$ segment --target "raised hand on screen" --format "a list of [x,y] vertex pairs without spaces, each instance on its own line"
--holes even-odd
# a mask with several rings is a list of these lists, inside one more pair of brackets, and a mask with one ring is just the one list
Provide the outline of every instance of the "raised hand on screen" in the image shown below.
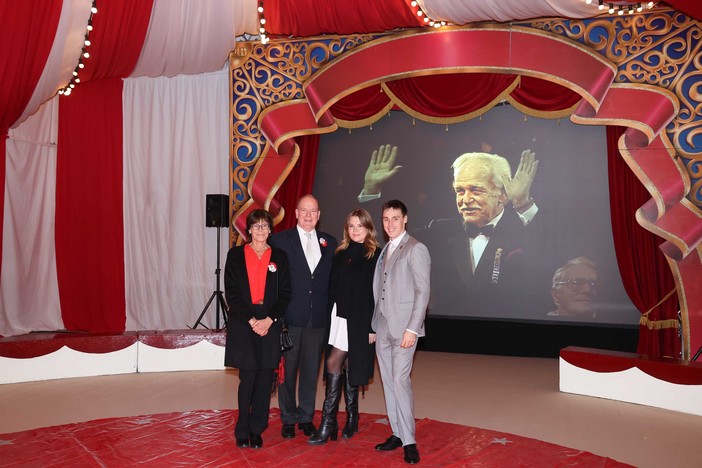
[[505,190],[513,205],[518,211],[527,210],[532,203],[530,195],[530,190],[538,168],[538,160],[535,159],[535,153],[528,149],[522,152],[519,164],[514,176],[509,180],[503,180]]
[[403,167],[395,164],[398,148],[389,144],[387,145],[381,145],[378,149],[373,151],[369,165],[365,173],[363,194],[368,195],[375,195],[380,193],[382,189],[382,185],[396,174]]

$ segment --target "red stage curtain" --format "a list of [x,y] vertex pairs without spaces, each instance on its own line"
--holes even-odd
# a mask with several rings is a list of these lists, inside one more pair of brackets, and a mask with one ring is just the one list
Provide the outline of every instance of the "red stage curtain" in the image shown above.
[[[652,308],[670,292],[675,286],[671,271],[665,257],[658,247],[662,240],[642,227],[635,221],[635,211],[652,197],[625,163],[618,150],[618,142],[625,129],[621,127],[607,127],[608,163],[611,219],[616,255],[624,287],[635,306],[643,313]],[[643,323],[640,327],[638,352],[653,357],[669,356],[678,358],[681,346],[677,327],[659,328],[673,323],[662,322],[668,320],[677,321],[678,303],[675,294],[648,314],[648,322],[652,322],[652,329]]]
[[[283,219],[276,227],[276,232],[290,228],[296,225],[295,209],[297,205],[297,200],[302,196],[312,192],[313,183],[317,160],[320,139],[319,135],[306,135],[308,136],[297,137],[296,141],[300,148],[300,153],[298,161],[277,193],[276,197],[285,211],[285,215]],[[323,210],[323,201],[320,201],[320,209]]]
[[666,0],[665,2],[675,9],[698,21],[702,21],[702,2],[699,0]]
[[537,109],[541,111],[556,111],[568,109],[578,103],[582,98],[580,95],[569,89],[558,84],[535,78],[526,76],[522,76],[519,86],[512,91],[511,96],[520,104],[532,109]]
[[306,37],[322,34],[352,34],[390,31],[399,28],[416,27],[424,24],[406,4],[404,0],[265,0],[264,5],[265,9],[266,29],[270,35]]
[[382,110],[390,101],[388,97],[382,90],[380,85],[374,85],[362,89],[343,98],[331,107],[330,111],[336,119],[351,121],[363,120],[372,117]]
[[59,139],[57,163],[56,212],[56,257],[62,316],[66,329],[71,331],[114,332],[124,331],[126,319],[124,264],[124,249],[122,165],[122,79],[114,78],[80,85],[74,93],[61,100],[59,111]]
[[514,82],[516,77],[511,75],[483,73],[430,75],[390,81],[386,84],[389,90],[404,103],[420,114],[436,117],[456,117],[473,112],[487,105]]
[[59,108],[59,137],[57,173],[56,249],[58,277],[63,321],[68,330],[82,330],[94,332],[120,332],[126,328],[124,262],[123,195],[122,78],[130,75],[136,64],[144,42],[154,1],[129,0],[121,2],[103,2],[98,5],[99,11],[93,18],[94,29],[91,35],[90,58],[84,60],[85,66],[79,75],[82,81],[70,95],[62,99]]
[[[0,33],[0,103],[0,220],[3,220],[6,142],[8,129],[14,124],[24,110],[32,96],[34,90],[43,70],[52,46],[62,7],[62,1],[46,0],[29,1],[0,1],[0,17],[3,23]],[[0,265],[2,249],[2,225],[0,221]]]

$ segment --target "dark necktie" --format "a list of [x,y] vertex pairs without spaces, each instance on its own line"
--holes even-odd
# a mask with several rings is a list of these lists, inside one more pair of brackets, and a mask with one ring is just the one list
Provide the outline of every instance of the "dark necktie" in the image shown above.
[[470,238],[474,238],[481,234],[486,235],[484,236],[488,237],[492,236],[494,231],[494,225],[488,225],[481,227],[476,226],[472,224],[465,224],[464,227],[466,233]]

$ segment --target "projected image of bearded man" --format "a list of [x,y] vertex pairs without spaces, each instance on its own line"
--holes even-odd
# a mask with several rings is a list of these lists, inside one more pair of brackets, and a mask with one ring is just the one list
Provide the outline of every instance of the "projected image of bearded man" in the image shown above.
[[[472,152],[458,156],[451,166],[452,182],[457,212],[460,218],[436,219],[413,233],[429,247],[435,266],[433,270],[432,313],[439,315],[457,315],[455,308],[470,309],[460,311],[477,316],[491,316],[500,315],[518,317],[525,314],[522,310],[528,302],[528,298],[536,289],[528,267],[534,261],[532,242],[529,238],[529,228],[539,209],[531,198],[530,191],[538,166],[534,152],[524,150],[513,178],[509,162],[503,157],[495,154]],[[395,165],[398,148],[385,145],[375,152],[366,174],[364,189],[360,196],[367,199],[380,192],[383,183],[395,174],[400,167]]]

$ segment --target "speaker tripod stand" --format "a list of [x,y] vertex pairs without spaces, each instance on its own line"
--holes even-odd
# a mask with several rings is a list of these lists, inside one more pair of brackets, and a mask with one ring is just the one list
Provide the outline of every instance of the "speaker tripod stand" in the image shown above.
[[189,328],[195,329],[200,325],[207,329],[210,329],[201,322],[203,318],[213,301],[215,302],[215,324],[217,330],[221,330],[220,325],[220,306],[224,326],[222,328],[226,327],[227,323],[227,308],[223,293],[220,288],[221,283],[220,278],[221,269],[220,266],[220,227],[217,227],[217,264],[215,272],[216,280],[216,287],[203,309],[194,325]]

